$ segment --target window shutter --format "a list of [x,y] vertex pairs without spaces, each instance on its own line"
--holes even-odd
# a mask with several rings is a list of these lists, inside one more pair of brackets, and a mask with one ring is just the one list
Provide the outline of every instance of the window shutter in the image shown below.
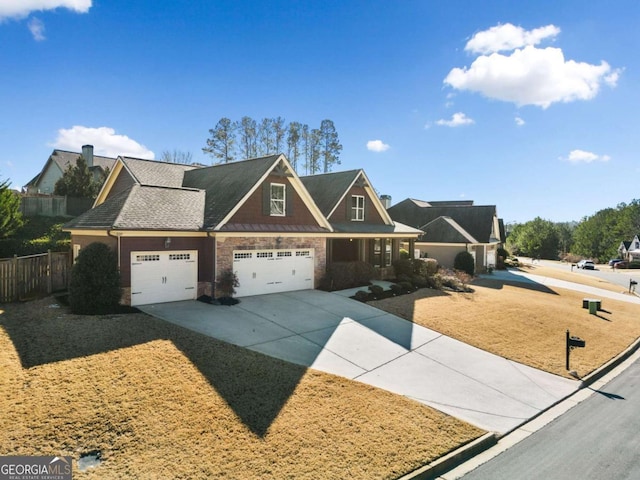
[[266,182],[262,186],[262,197],[263,201],[262,210],[263,215],[269,216],[271,212],[270,201],[271,197],[270,188],[270,184]]
[[288,218],[289,217],[293,216],[293,202],[294,190],[292,186],[288,184],[285,188],[285,214]]
[[352,210],[353,196],[347,194],[346,199],[346,220],[348,221],[353,221]]

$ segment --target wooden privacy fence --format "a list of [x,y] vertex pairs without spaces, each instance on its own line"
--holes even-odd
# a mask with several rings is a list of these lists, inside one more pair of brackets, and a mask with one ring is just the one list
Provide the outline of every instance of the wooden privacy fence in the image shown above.
[[67,288],[71,270],[71,252],[48,252],[48,253],[28,256],[0,259],[0,302],[6,302],[17,301],[40,296],[45,296],[57,291],[63,290]]

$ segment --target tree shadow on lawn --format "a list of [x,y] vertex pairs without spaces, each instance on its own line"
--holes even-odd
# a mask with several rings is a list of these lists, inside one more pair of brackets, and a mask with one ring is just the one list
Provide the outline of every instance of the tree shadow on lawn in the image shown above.
[[59,315],[55,318],[29,319],[0,315],[0,326],[6,330],[16,349],[23,367],[27,369],[41,365],[109,352],[158,340],[170,340],[179,350],[183,352],[207,379],[210,384],[225,400],[247,427],[257,436],[264,437],[272,423],[295,390],[308,368],[286,362],[214,339],[172,324],[140,314],[133,315],[95,316]]

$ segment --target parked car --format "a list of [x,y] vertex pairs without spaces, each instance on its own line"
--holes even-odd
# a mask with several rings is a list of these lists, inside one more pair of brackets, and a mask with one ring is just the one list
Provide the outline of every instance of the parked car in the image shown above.
[[621,260],[612,265],[612,268],[617,269],[624,269],[629,268],[629,262]]
[[591,260],[582,260],[577,263],[577,267],[583,269],[595,270],[595,265],[593,261]]
[[615,264],[624,261],[621,259],[618,258],[614,259],[610,259],[608,263],[609,266],[613,267]]

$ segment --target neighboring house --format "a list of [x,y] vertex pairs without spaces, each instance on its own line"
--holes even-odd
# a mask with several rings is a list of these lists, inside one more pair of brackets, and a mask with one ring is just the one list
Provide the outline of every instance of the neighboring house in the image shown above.
[[[380,237],[397,236],[399,232],[388,232],[390,219],[384,214],[370,186],[345,185],[332,203],[351,202],[350,193],[364,194],[364,216],[372,207],[381,220],[360,221],[360,202],[356,206],[357,221],[353,222],[354,228],[337,231],[283,155],[264,157],[203,168],[123,157],[119,157],[96,200],[94,208],[66,224],[64,229],[71,232],[74,255],[91,242],[100,241],[110,245],[117,253],[125,303],[135,305],[197,298],[201,294],[215,295],[215,280],[220,272],[233,268],[239,279],[238,296],[244,296],[315,288],[326,271],[328,249],[334,255],[333,240],[374,239],[373,227],[357,232],[364,225],[379,225]],[[420,231],[408,228],[404,238],[416,239]],[[363,171],[357,178],[365,178]],[[344,224],[351,222],[345,216]]]
[[622,241],[618,249],[619,258],[625,260],[629,261],[640,260],[640,240],[638,235],[635,235],[632,241]]
[[421,231],[392,220],[363,170],[355,170],[301,177],[303,183],[320,209],[331,225],[334,234],[327,241],[327,263],[338,262],[363,261],[371,264],[381,270],[381,277],[393,277],[392,263],[399,258],[401,241],[413,243]]
[[81,153],[61,150],[53,150],[41,172],[37,175],[23,187],[23,191],[28,194],[53,194],[56,182],[62,177],[64,172],[69,165],[75,166],[77,158],[82,154],[87,163],[89,169],[93,174],[95,179],[99,179],[107,170],[111,170],[116,162],[115,158],[104,157],[93,155],[93,145],[83,145]]
[[501,247],[504,240],[504,225],[498,217],[496,205],[476,206],[471,200],[428,202],[409,198],[387,209],[393,220],[404,223],[424,231],[415,244],[415,248],[419,250],[421,257],[437,258],[439,264],[448,268],[453,267],[455,256],[462,251],[467,251],[473,255],[477,271],[482,272],[488,267],[495,267],[497,260],[497,249]]

